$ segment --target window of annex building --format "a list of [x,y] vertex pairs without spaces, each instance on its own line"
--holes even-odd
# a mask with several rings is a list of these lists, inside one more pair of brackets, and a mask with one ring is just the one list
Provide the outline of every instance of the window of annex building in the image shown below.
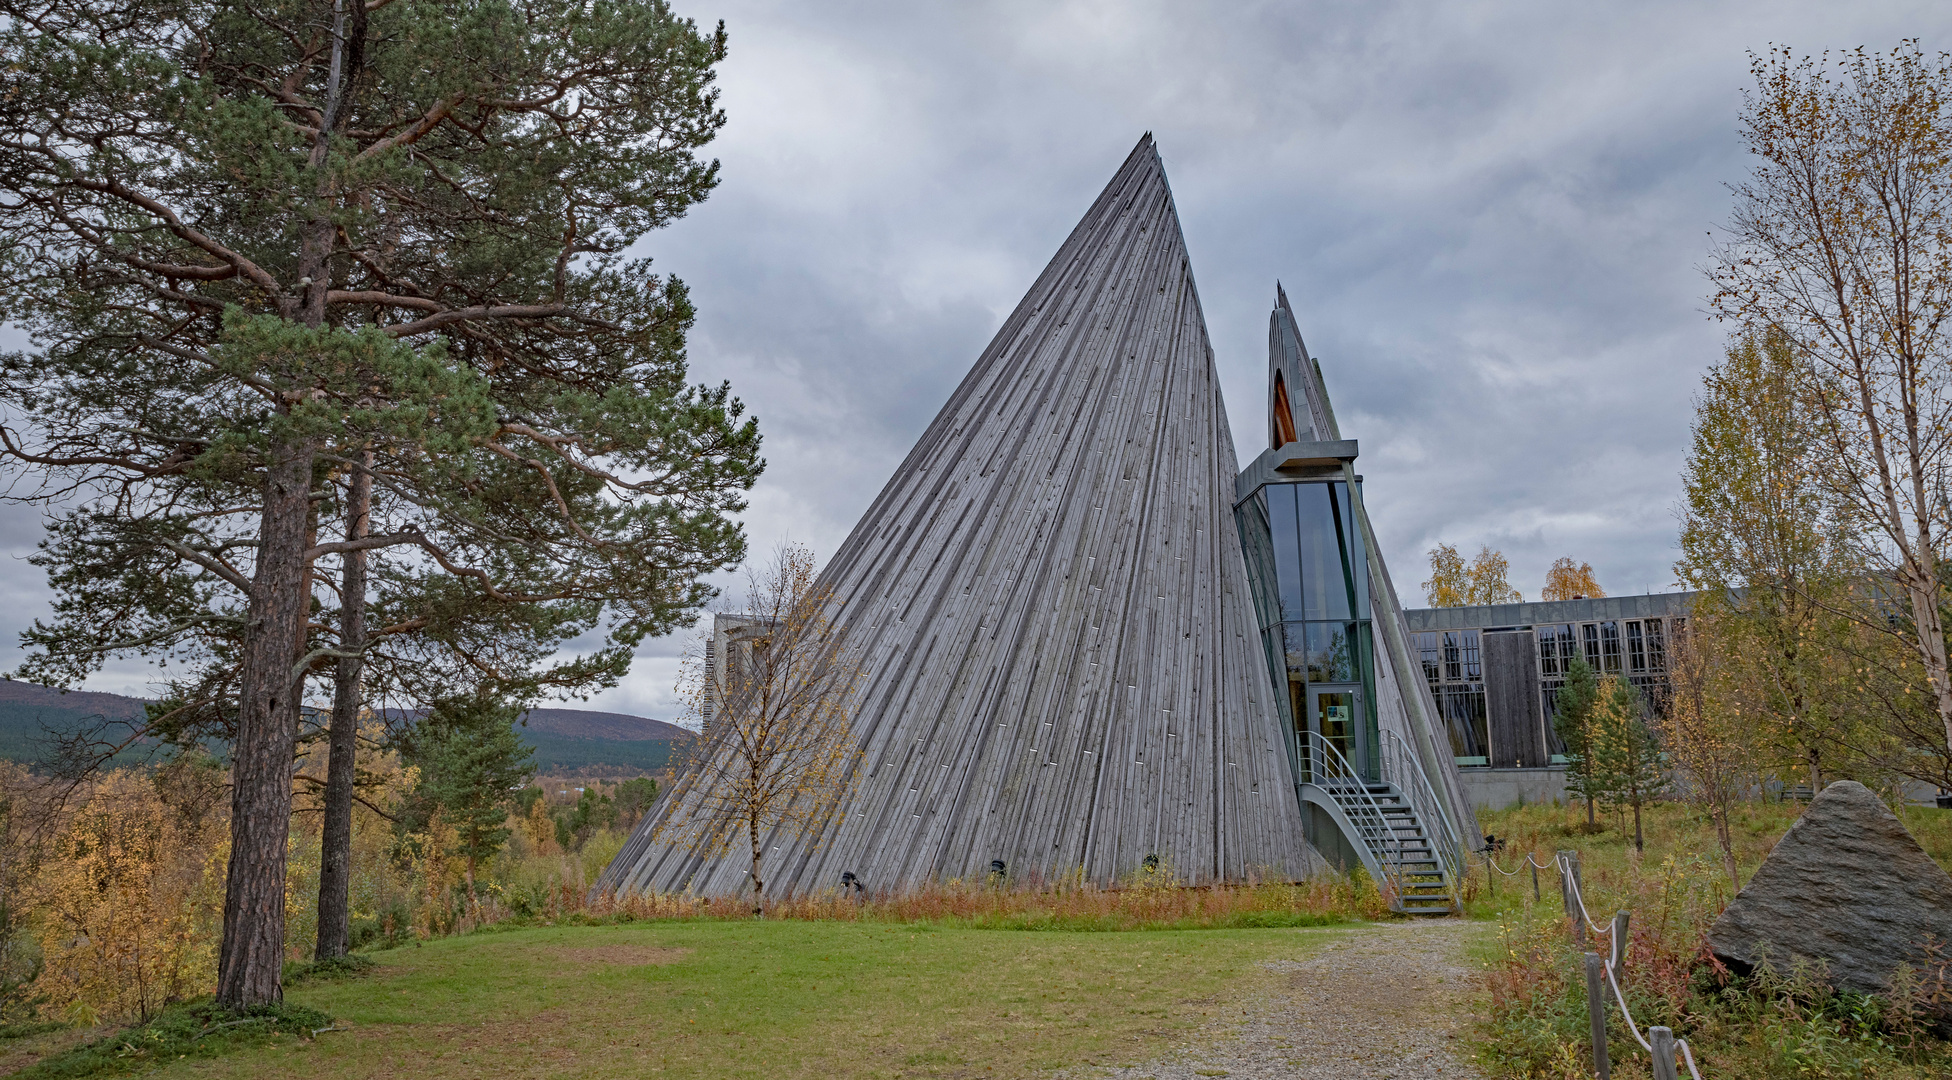
[[1460,766],[1486,766],[1490,757],[1488,719],[1480,649],[1480,631],[1473,629],[1420,632],[1412,635],[1412,646],[1420,656],[1424,675],[1450,738],[1454,757]]
[[1562,688],[1574,656],[1581,656],[1598,675],[1622,678],[1640,690],[1649,710],[1658,713],[1663,709],[1668,685],[1668,642],[1683,631],[1686,618],[1676,617],[1538,625],[1534,627],[1539,647],[1542,700],[1548,749],[1556,761],[1563,761],[1564,747],[1555,726],[1557,692]]

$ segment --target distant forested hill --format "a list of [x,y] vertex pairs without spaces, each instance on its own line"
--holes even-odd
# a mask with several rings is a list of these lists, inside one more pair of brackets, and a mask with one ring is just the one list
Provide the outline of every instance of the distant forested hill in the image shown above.
[[[536,750],[537,765],[544,770],[606,766],[650,772],[668,764],[674,743],[690,738],[691,732],[666,722],[620,713],[561,708],[531,709],[518,731]],[[87,691],[64,692],[24,682],[0,680],[0,759],[34,763],[45,758],[48,730],[69,731],[101,719],[139,719],[146,702],[134,697]]]
[[82,691],[64,692],[33,684],[0,679],[0,759],[28,762],[39,761],[44,754],[47,729],[68,731],[102,719],[139,719],[143,716],[144,702],[134,698],[111,694]]
[[544,771],[607,765],[653,773],[669,764],[674,745],[690,738],[692,733],[675,725],[658,720],[617,713],[559,708],[538,708],[525,713],[526,724],[517,729],[534,748],[537,766]]

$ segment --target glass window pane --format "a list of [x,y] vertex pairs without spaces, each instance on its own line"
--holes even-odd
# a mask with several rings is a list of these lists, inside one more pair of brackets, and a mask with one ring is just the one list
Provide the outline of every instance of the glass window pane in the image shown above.
[[1338,512],[1338,531],[1340,535],[1348,587],[1354,607],[1352,617],[1365,618],[1369,616],[1368,581],[1366,553],[1353,511],[1348,484],[1338,482],[1332,485]]
[[1356,694],[1348,692],[1319,692],[1315,695],[1316,707],[1316,729],[1345,761],[1353,761],[1355,756],[1356,714]]
[[1462,679],[1461,660],[1461,634],[1455,631],[1445,631],[1443,635],[1442,651],[1443,667],[1443,676],[1446,681],[1458,681]]
[[1565,748],[1558,736],[1555,725],[1557,696],[1565,682],[1556,680],[1542,685],[1543,722],[1548,755],[1561,755],[1565,753]]
[[1482,678],[1479,645],[1479,631],[1475,630],[1462,631],[1463,643],[1462,674],[1463,680],[1475,682]]
[[1660,619],[1651,619],[1644,622],[1648,671],[1653,672],[1664,672],[1666,667],[1665,658],[1665,647],[1662,623]]
[[1304,618],[1312,620],[1341,620],[1354,617],[1330,485],[1322,483],[1291,484],[1297,503],[1297,530],[1303,586]]
[[1286,670],[1292,674],[1299,675],[1306,671],[1306,642],[1304,624],[1297,622],[1289,622],[1282,625],[1283,632]]
[[1433,631],[1417,633],[1413,635],[1413,647],[1418,651],[1426,681],[1434,688],[1441,680],[1441,670],[1439,660],[1438,634]]
[[1587,664],[1596,671],[1600,670],[1601,664],[1598,628],[1596,624],[1588,623],[1581,625],[1581,629],[1584,658]]
[[1488,736],[1483,686],[1446,686],[1440,703],[1454,755],[1460,765],[1484,765],[1489,763]]
[[1282,617],[1287,620],[1303,617],[1303,599],[1300,546],[1296,528],[1294,485],[1280,484],[1266,486],[1270,529],[1272,535]]
[[1310,682],[1353,682],[1357,679],[1353,653],[1353,637],[1351,624],[1339,623],[1308,623],[1307,628],[1307,677]]
[[1566,666],[1574,655],[1574,641],[1572,627],[1568,624],[1537,626],[1541,660],[1541,677],[1549,679],[1564,676]]
[[1637,620],[1626,622],[1629,671],[1633,673],[1643,673],[1647,670],[1646,655],[1641,622]]
[[1604,669],[1607,673],[1617,674],[1621,672],[1621,653],[1620,630],[1618,622],[1608,622],[1599,623]]

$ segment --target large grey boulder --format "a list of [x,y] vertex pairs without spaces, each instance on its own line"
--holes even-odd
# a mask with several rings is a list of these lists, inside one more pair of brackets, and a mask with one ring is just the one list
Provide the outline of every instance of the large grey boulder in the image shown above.
[[1856,781],[1837,781],[1824,788],[1707,933],[1709,946],[1718,957],[1738,970],[1749,970],[1765,948],[1772,967],[1783,970],[1797,957],[1824,963],[1834,987],[1868,993],[1883,992],[1899,963],[1936,969],[1946,954],[1933,963],[1928,941],[1952,952],[1952,876],[1938,866],[1876,795]]

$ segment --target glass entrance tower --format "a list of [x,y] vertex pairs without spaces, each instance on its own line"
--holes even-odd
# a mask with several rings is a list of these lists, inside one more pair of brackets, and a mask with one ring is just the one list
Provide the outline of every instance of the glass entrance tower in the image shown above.
[[1277,696],[1300,782],[1312,781],[1315,771],[1334,764],[1314,760],[1309,733],[1319,736],[1357,775],[1374,780],[1378,762],[1374,642],[1366,555],[1350,499],[1350,480],[1339,478],[1276,479],[1258,486],[1235,508],[1256,586],[1257,616],[1270,669],[1287,692]]
[[1440,736],[1434,705],[1367,516],[1361,478],[1356,473],[1357,444],[1339,433],[1317,363],[1307,353],[1285,294],[1279,290],[1270,322],[1267,448],[1235,478],[1234,508],[1255,601],[1261,642],[1291,759],[1297,798],[1309,839],[1332,860],[1362,863],[1406,897],[1440,879],[1453,888],[1464,842],[1475,846],[1475,826],[1450,749]]

